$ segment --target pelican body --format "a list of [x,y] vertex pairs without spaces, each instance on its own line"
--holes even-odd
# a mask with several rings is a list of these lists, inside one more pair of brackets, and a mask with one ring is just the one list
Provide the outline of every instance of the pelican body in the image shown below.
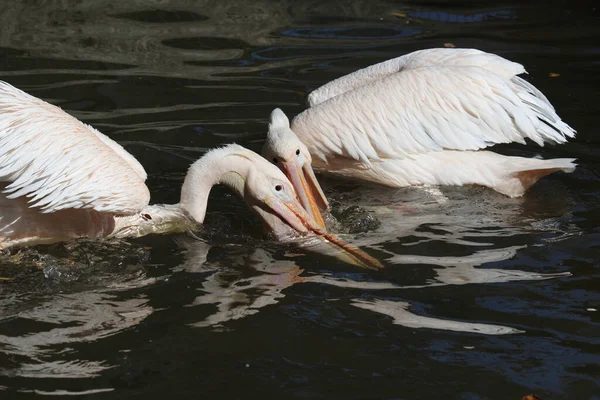
[[[527,72],[523,66],[495,55],[472,49],[444,49],[418,51],[368,67],[332,81],[310,93],[308,100],[309,108],[294,118],[291,124],[283,112],[277,109],[272,112],[267,138],[261,154],[276,163],[290,177],[299,169],[310,170],[310,163],[319,171],[343,177],[377,183],[392,187],[419,185],[483,185],[511,197],[521,196],[540,178],[555,171],[571,172],[575,169],[574,159],[540,159],[504,156],[484,149],[495,144],[516,142],[524,145],[527,138],[541,146],[547,143],[563,143],[575,135],[575,131],[561,120],[548,100],[538,89],[517,75]],[[302,191],[304,186],[294,184],[296,191]],[[319,188],[315,193],[316,198],[322,194]]]
[[210,151],[203,157],[191,165],[183,183],[180,203],[173,205],[149,205],[150,194],[145,184],[146,173],[138,161],[113,140],[54,106],[30,95],[4,82],[0,82],[0,250],[17,245],[30,245],[56,242],[81,237],[135,237],[153,233],[161,233],[191,229],[204,222],[209,192],[214,184],[228,185],[261,217],[267,227],[280,241],[307,232],[325,234],[302,208],[290,183],[281,171],[257,154],[238,145],[231,145]]
[[180,203],[173,205],[149,205],[150,195],[145,183],[146,173],[140,163],[118,144],[92,127],[81,122],[59,108],[34,97],[2,81],[0,87],[0,250],[15,245],[27,245],[56,242],[79,237],[137,237],[152,233],[161,233],[191,229],[204,221],[209,193],[213,185],[221,183],[229,186],[259,214],[267,226],[280,240],[288,237],[294,232],[305,233],[315,225],[302,209],[288,180],[278,169],[257,154],[238,145],[232,145],[210,151],[190,167],[182,186]]

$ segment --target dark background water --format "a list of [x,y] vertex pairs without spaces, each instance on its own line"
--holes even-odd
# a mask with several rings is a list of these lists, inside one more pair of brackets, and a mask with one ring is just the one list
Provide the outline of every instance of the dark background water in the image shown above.
[[363,206],[383,222],[376,231],[344,237],[384,261],[384,272],[365,272],[329,259],[263,243],[248,210],[226,190],[213,190],[203,242],[179,235],[146,238],[124,243],[80,243],[25,250],[0,261],[0,290],[0,395],[2,399],[85,393],[96,398],[205,398],[518,399],[531,392],[545,399],[600,399],[599,251],[600,247],[600,143],[596,121],[599,114],[600,21],[595,2],[387,1],[103,1],[65,0],[4,2],[0,6],[0,78],[59,106],[123,144],[147,169],[153,202],[176,202],[187,165],[210,148],[234,141],[258,151],[261,147],[270,110],[279,106],[291,116],[303,109],[306,93],[330,80],[365,66],[419,49],[450,44],[493,52],[525,65],[531,82],[546,94],[563,118],[578,131],[577,139],[559,147],[505,146],[497,151],[532,156],[578,158],[579,167],[572,175],[556,174],[541,181],[522,199],[509,199],[482,188],[383,189],[324,179],[328,197],[343,204]]

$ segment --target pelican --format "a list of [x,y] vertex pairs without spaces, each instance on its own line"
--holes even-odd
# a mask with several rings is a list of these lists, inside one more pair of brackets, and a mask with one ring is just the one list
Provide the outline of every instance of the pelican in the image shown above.
[[278,240],[287,241],[298,235],[314,234],[339,247],[361,263],[379,267],[379,262],[328,233],[304,211],[291,184],[279,169],[254,152],[234,144],[212,150],[191,165],[182,184],[180,202],[174,205],[149,205],[150,195],[145,183],[146,173],[140,163],[120,145],[92,127],[81,122],[59,108],[0,81],[0,249],[21,245],[46,244],[81,237],[137,237],[152,233],[164,233],[192,229],[204,221],[209,193],[214,184],[224,184],[238,194],[262,219],[266,227]]
[[575,136],[575,131],[561,120],[548,100],[539,90],[518,75],[526,72],[523,66],[496,55],[473,49],[452,49],[442,48],[418,51],[368,67],[332,81],[310,93],[308,100],[309,108],[295,117],[291,124],[281,109],[275,109],[271,115],[268,134],[262,152],[263,156],[280,167],[292,182],[306,210],[320,223],[314,204],[325,210],[327,201],[314,175],[311,164],[319,171],[394,187],[417,185],[462,185],[473,184],[486,186],[510,197],[519,197],[540,178],[558,170],[571,172],[575,169],[574,159],[543,159],[505,156],[484,149],[495,144],[516,142],[524,145],[527,138],[541,146],[545,143],[562,143]]

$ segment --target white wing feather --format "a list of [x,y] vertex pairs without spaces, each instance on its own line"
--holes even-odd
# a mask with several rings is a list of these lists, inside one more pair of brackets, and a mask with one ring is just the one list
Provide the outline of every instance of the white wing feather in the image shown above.
[[42,212],[47,213],[70,208],[87,208],[115,214],[134,214],[149,203],[149,192],[144,183],[146,174],[142,166],[118,144],[96,130],[64,112],[59,108],[34,97],[0,80],[0,182],[9,183],[4,190],[8,198],[27,197],[31,207],[39,207]]
[[[474,66],[482,68],[509,79],[519,74],[526,72],[522,65],[505,59],[497,55],[474,49],[461,49],[436,48],[417,51],[367,67],[336,79],[320,87],[309,94],[308,101],[310,107],[314,106],[336,96],[392,74],[411,69],[435,66]],[[538,95],[542,94],[534,88]],[[544,95],[540,96],[545,99]]]
[[[474,51],[474,59],[479,60],[482,66],[443,66],[437,65],[405,69],[398,73],[373,73],[362,85],[345,84],[328,88],[328,94],[339,93],[299,114],[292,122],[292,129],[313,155],[326,161],[328,155],[348,157],[370,165],[370,161],[382,158],[405,158],[417,154],[447,149],[458,150],[478,150],[494,144],[514,142],[523,143],[527,137],[542,146],[545,142],[563,143],[576,132],[562,121],[544,96],[534,87],[522,79],[510,75],[520,70],[511,63],[497,56],[483,57],[481,52]],[[493,68],[493,59],[505,61],[500,67]],[[361,75],[359,70],[353,77]],[[385,71],[385,64],[380,71]]]

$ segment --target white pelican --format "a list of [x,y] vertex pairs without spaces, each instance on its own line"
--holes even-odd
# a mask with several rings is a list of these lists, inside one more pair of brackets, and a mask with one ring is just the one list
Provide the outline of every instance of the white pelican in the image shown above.
[[326,200],[312,172],[311,163],[318,170],[349,178],[355,178],[394,187],[414,185],[457,185],[474,184],[486,186],[511,197],[519,197],[541,177],[558,170],[570,172],[575,168],[574,159],[538,159],[506,156],[481,149],[495,144],[515,142],[524,144],[526,137],[541,146],[546,142],[563,143],[576,132],[561,120],[545,96],[535,87],[516,75],[526,72],[523,66],[496,55],[472,49],[449,49],[443,48],[418,51],[368,67],[332,81],[310,93],[308,100],[309,108],[294,118],[291,124],[283,112],[277,108],[272,112],[267,139],[262,151],[264,157],[276,163],[288,176],[309,213],[316,214],[307,203],[312,193],[303,193],[312,187],[321,209],[326,207]]
[[145,184],[146,173],[140,163],[118,144],[92,127],[81,122],[57,107],[32,96],[0,80],[0,250],[11,246],[49,243],[81,237],[137,237],[151,233],[163,233],[191,229],[204,221],[208,196],[213,185],[221,183],[233,189],[262,219],[279,240],[289,239],[296,233],[318,235],[349,253],[357,263],[380,267],[379,263],[365,254],[347,245],[335,236],[328,234],[302,208],[290,183],[280,170],[257,154],[238,145],[231,145],[210,151],[189,167],[181,191],[180,203],[173,205],[149,205],[150,194]]

